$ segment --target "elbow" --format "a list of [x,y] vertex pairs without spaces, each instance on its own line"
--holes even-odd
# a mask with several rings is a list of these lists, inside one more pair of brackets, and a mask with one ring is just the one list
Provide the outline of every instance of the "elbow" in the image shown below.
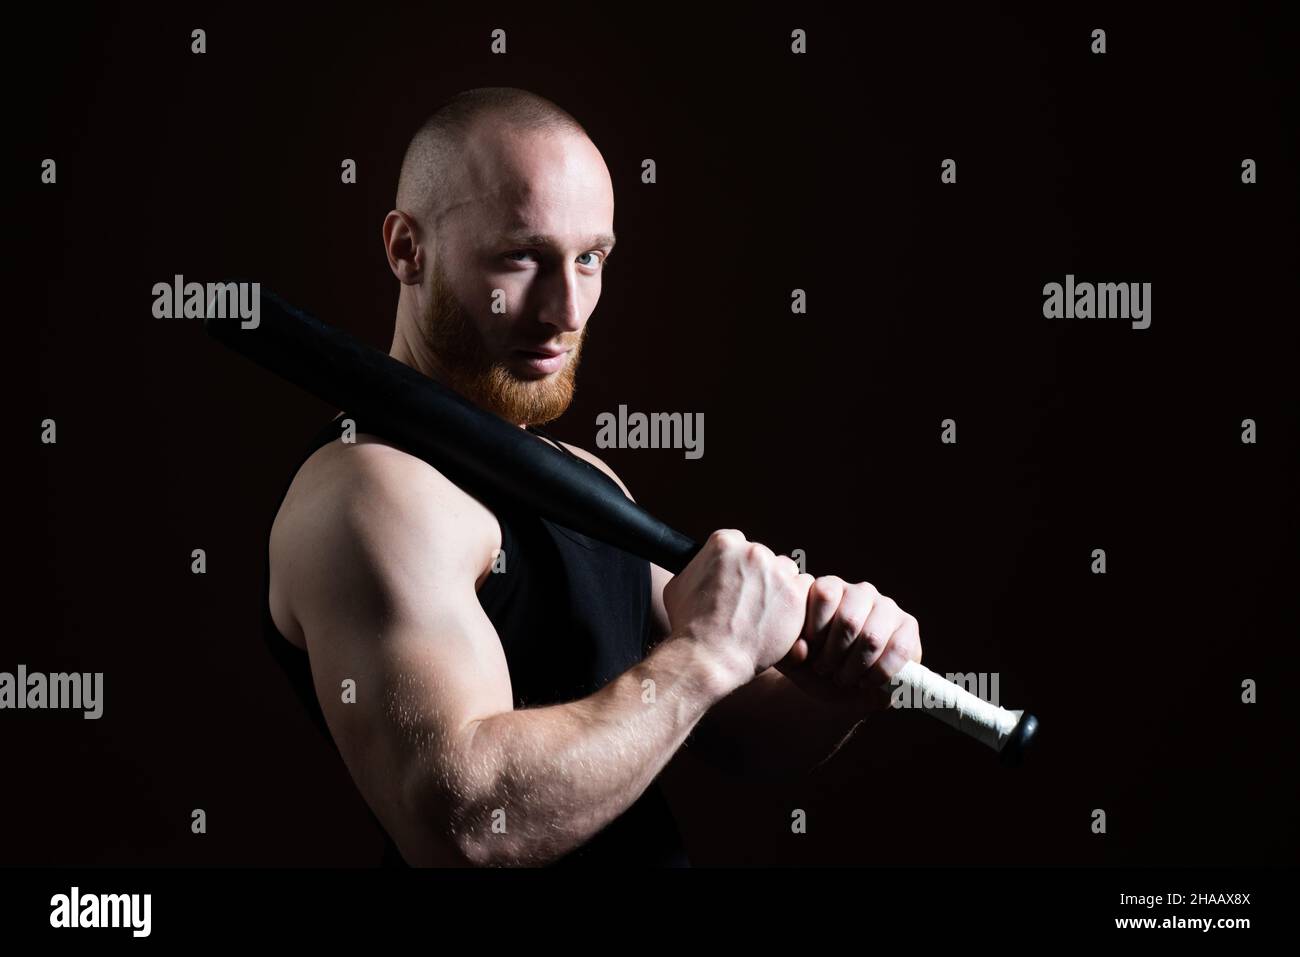
[[499,866],[491,841],[484,840],[478,835],[455,824],[452,816],[440,813],[435,820],[421,820],[407,827],[403,839],[394,839],[404,861],[413,868],[473,868]]
[[413,868],[468,868],[490,866],[490,860],[486,859],[480,847],[457,829],[446,814],[430,815],[427,811],[422,815],[410,815],[399,839],[395,833],[394,839],[404,861]]
[[503,867],[541,863],[522,840],[526,829],[521,821],[509,819],[499,791],[488,782],[476,783],[458,779],[433,783],[426,780],[409,786],[402,802],[405,839],[397,841],[404,860],[413,867],[467,868]]
[[444,830],[431,839],[419,840],[398,846],[403,858],[412,868],[478,868],[500,866],[483,843],[451,836]]
[[519,819],[517,813],[507,810],[503,801],[488,798],[464,802],[458,806],[443,824],[442,835],[448,846],[452,848],[459,866],[482,868],[527,867],[545,865],[560,855],[531,839],[528,823]]
[[466,789],[453,777],[443,774],[432,774],[427,766],[408,768],[401,790],[393,797],[385,824],[404,861],[411,867],[453,868],[483,866],[482,855],[465,826],[465,802],[462,797]]
[[453,818],[444,818],[426,827],[423,835],[411,842],[410,847],[399,845],[405,860],[413,867],[480,868],[530,866],[546,862],[530,852],[520,841],[508,834],[454,822]]
[[484,866],[476,849],[451,824],[448,816],[426,806],[417,810],[411,809],[399,814],[388,831],[406,864],[414,868],[459,868]]
[[494,838],[504,835],[486,836],[475,832],[460,831],[448,835],[449,844],[454,848],[458,866],[479,868],[504,867],[516,863],[513,855],[508,854],[502,842]]

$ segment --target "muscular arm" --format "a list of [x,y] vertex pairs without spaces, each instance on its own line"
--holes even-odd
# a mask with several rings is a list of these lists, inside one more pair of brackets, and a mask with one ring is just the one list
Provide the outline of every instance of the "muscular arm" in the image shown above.
[[[774,777],[813,771],[829,760],[849,740],[864,718],[864,707],[854,703],[834,703],[815,699],[773,666],[717,702],[700,721],[690,737],[711,763],[734,773]],[[668,636],[670,628],[662,593],[673,573],[651,563],[653,628],[656,642]],[[632,494],[609,466],[592,454],[574,446],[566,446],[611,477],[631,500]]]
[[[743,680],[693,642],[669,637],[642,662],[590,697],[566,704],[515,711],[506,660],[498,637],[474,592],[496,549],[490,513],[427,465],[379,442],[331,447],[314,486],[283,519],[272,536],[272,576],[308,646],[316,690],[332,734],[359,789],[410,863],[440,865],[540,864],[554,859],[584,843],[637,799],[668,761],[706,710]],[[356,682],[356,703],[344,703],[340,685],[349,678]],[[654,703],[643,702],[643,681],[655,681]]]

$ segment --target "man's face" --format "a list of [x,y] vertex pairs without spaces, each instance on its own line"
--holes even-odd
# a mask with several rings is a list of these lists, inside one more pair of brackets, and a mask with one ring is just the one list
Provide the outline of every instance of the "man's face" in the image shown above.
[[[571,403],[586,324],[600,296],[602,267],[613,246],[613,188],[602,157],[588,138],[571,134],[525,134],[489,130],[470,135],[464,171],[454,180],[433,231],[420,332],[429,344],[443,381],[476,404],[515,424],[542,424],[557,418]],[[563,353],[547,359],[537,353]]]

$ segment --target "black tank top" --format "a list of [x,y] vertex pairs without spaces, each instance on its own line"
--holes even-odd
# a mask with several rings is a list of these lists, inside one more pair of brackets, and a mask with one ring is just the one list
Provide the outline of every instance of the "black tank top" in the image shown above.
[[[502,534],[503,572],[490,572],[478,590],[478,600],[502,642],[510,676],[516,709],[568,702],[589,696],[644,658],[651,635],[651,594],[649,562],[529,512],[478,496],[498,519]],[[551,866],[689,866],[681,838],[657,781],[617,818],[585,844],[554,862]],[[319,729],[334,744],[314,690],[307,654],[281,636],[270,614],[268,562],[263,599],[263,635],[270,650]],[[339,417],[319,430],[294,472],[317,450],[340,436]],[[407,867],[386,830],[382,866]],[[574,454],[537,427],[527,430],[549,440],[568,455]],[[358,435],[365,431],[363,422],[353,415]],[[382,823],[370,812],[382,832]]]

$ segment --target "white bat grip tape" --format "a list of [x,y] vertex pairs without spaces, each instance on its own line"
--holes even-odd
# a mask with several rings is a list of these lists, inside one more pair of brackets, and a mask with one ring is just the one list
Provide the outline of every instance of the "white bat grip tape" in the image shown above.
[[1017,763],[1020,749],[1026,745],[1036,730],[1037,720],[1031,715],[1026,718],[1023,711],[1005,709],[990,703],[914,661],[909,661],[894,678],[893,687],[906,686],[911,693],[905,698],[915,707],[1001,753],[1014,740]]

